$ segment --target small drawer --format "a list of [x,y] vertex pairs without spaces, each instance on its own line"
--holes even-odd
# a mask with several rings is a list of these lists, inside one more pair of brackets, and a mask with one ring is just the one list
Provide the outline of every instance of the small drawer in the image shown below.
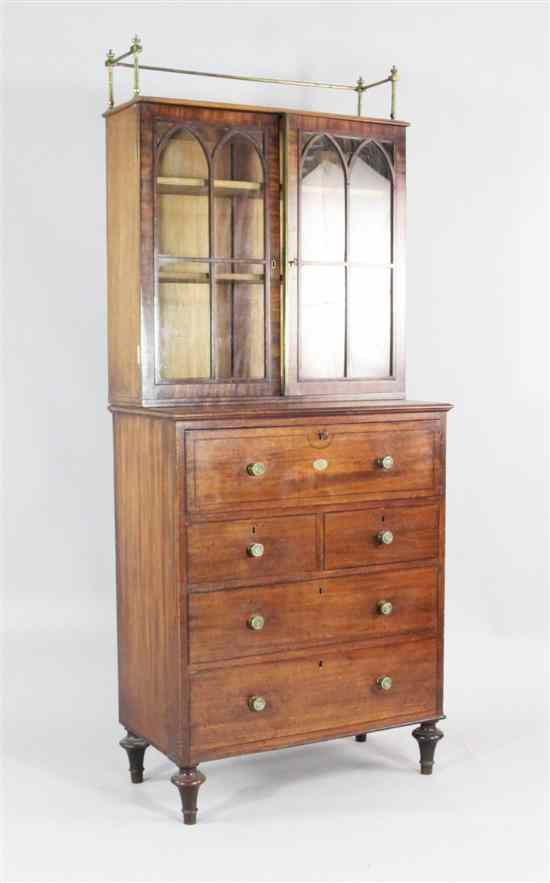
[[372,574],[265,587],[246,588],[190,595],[190,659],[192,664],[255,655],[315,644],[396,635],[414,632],[433,632],[437,626],[437,568],[423,567],[397,572]]
[[401,506],[325,514],[325,568],[329,570],[369,565],[402,562],[436,558],[438,553],[438,504],[429,504],[414,506]]
[[316,424],[299,427],[272,427],[257,429],[192,431],[187,434],[188,506],[191,511],[205,511],[278,502],[287,506],[309,503],[376,498],[400,494],[433,495],[440,493],[440,435],[437,423],[387,423],[331,425],[324,427]]
[[332,651],[305,658],[254,665],[241,665],[195,674],[191,680],[191,747],[198,753],[221,747],[342,727],[353,729],[355,725],[381,724],[386,719],[412,720],[437,712],[437,644],[435,638],[374,648]]
[[192,585],[201,584],[217,584],[260,583],[275,576],[301,575],[320,569],[318,549],[316,516],[300,516],[197,524],[187,528],[189,581]]

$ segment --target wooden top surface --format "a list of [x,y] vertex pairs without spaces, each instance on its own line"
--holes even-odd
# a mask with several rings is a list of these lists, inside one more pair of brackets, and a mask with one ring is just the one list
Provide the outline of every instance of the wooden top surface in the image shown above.
[[186,99],[178,99],[154,97],[139,96],[105,111],[102,116],[108,117],[136,104],[145,103],[208,108],[232,111],[236,110],[260,113],[277,114],[284,114],[325,118],[344,119],[354,121],[381,123],[401,127],[406,127],[410,125],[408,122],[384,118],[360,117],[356,115],[309,111],[291,108],[268,107],[252,105],[202,101]]
[[341,400],[327,401],[281,398],[260,401],[208,401],[162,407],[112,404],[108,409],[113,412],[131,413],[151,417],[185,421],[194,420],[249,418],[266,419],[280,417],[287,418],[309,416],[354,416],[370,414],[421,412],[448,412],[454,405],[447,403],[418,402],[406,400]]

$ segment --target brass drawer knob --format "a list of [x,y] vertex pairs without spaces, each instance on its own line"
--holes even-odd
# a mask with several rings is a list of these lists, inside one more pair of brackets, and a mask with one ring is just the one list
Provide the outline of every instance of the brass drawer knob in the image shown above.
[[376,538],[379,544],[384,545],[388,545],[394,542],[394,536],[391,530],[382,530],[378,532],[378,533]]
[[377,679],[377,685],[381,690],[386,691],[390,690],[393,685],[393,679],[389,676],[382,676]]
[[253,543],[247,547],[247,552],[251,557],[258,558],[262,557],[264,554],[264,545],[260,543]]
[[320,458],[313,461],[313,468],[317,471],[323,471],[327,469],[329,464],[325,458]]
[[386,616],[391,615],[393,611],[393,605],[391,601],[387,600],[380,600],[377,605],[380,614]]
[[385,455],[385,456],[377,458],[377,463],[380,468],[387,471],[392,469],[394,466],[394,461],[393,457],[389,455]]
[[249,628],[256,631],[259,631],[263,629],[265,624],[265,620],[264,616],[258,613],[256,613],[251,615],[248,619],[247,623]]
[[247,473],[252,476],[258,477],[264,475],[266,471],[266,467],[264,463],[259,462],[257,463],[252,463],[247,465]]
[[266,699],[262,696],[251,696],[248,700],[248,705],[251,711],[257,712],[261,712],[265,710],[267,703]]

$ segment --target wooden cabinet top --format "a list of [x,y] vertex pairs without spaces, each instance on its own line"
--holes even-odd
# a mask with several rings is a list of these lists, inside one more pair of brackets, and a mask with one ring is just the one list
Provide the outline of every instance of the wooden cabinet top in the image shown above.
[[258,113],[279,114],[338,119],[360,122],[375,123],[389,126],[408,127],[410,122],[383,118],[376,118],[365,116],[358,118],[357,114],[337,114],[324,112],[306,111],[297,109],[238,104],[158,97],[138,96],[126,102],[117,105],[105,111],[102,116],[109,117],[131,106],[144,104],[153,105],[164,105],[178,107],[189,107],[218,109],[228,111],[247,111]]

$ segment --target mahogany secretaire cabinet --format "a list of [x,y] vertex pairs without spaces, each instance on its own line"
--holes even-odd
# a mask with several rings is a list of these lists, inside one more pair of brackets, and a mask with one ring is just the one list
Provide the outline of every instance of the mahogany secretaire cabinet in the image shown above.
[[443,582],[446,404],[411,403],[405,399],[404,338],[405,122],[161,99],[138,98],[107,112],[109,385],[114,424],[120,707],[132,782],[142,782],[144,750],[150,743],[174,761],[185,823],[195,823],[202,761],[347,736],[365,743],[367,732],[414,724],[423,774],[431,773],[443,710]]

